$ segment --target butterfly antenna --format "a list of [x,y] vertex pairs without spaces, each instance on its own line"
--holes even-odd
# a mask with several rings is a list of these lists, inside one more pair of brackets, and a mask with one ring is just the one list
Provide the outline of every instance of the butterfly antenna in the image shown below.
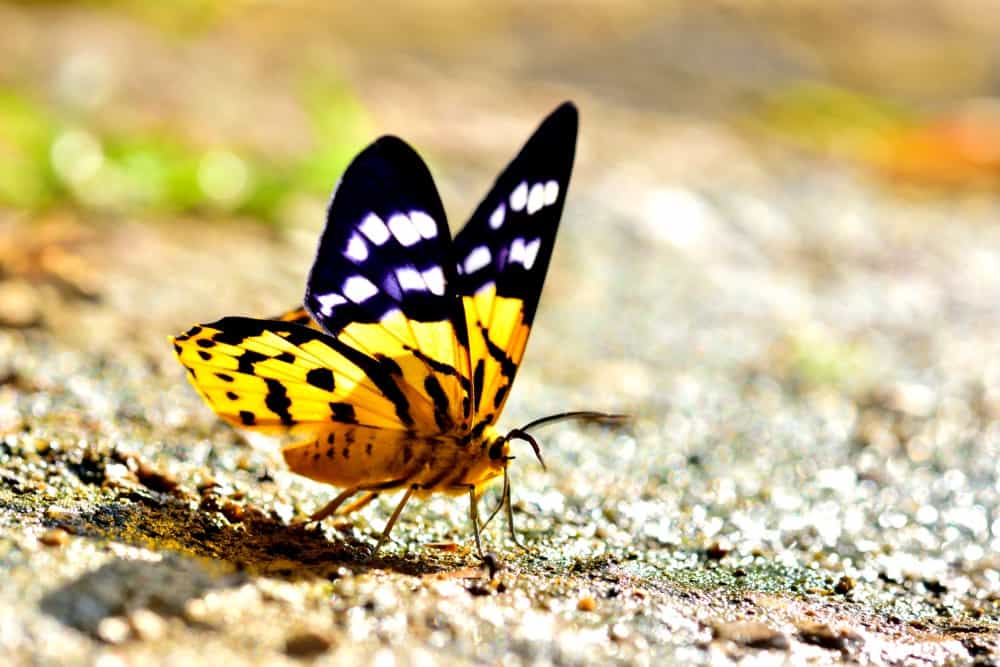
[[629,415],[604,413],[592,411],[569,411],[544,417],[534,420],[519,428],[512,429],[506,436],[506,440],[520,439],[529,443],[543,469],[547,469],[541,453],[540,447],[537,441],[528,431],[534,429],[560,421],[577,420],[606,424],[622,424],[630,419]]
[[540,447],[536,439],[522,429],[513,429],[507,433],[506,440],[509,441],[515,439],[519,439],[528,442],[532,448],[537,458],[543,469],[547,469],[547,468],[542,456]]
[[534,420],[523,426],[515,430],[522,433],[542,426],[547,425],[561,421],[578,420],[609,425],[616,425],[625,423],[631,419],[630,415],[604,413],[592,411],[569,411],[544,417]]

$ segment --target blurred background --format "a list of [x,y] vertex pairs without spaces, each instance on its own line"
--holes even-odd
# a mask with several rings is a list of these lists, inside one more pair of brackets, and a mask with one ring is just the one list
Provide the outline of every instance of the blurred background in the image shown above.
[[989,1],[911,2],[742,2],[595,2],[431,2],[401,7],[392,2],[345,3],[187,0],[169,4],[122,1],[3,3],[4,45],[0,67],[3,170],[0,174],[0,204],[36,216],[55,209],[72,209],[87,217],[241,216],[267,224],[296,224],[296,203],[324,197],[351,155],[375,133],[394,128],[440,160],[485,161],[508,154],[527,121],[562,97],[578,98],[590,121],[585,169],[603,174],[640,148],[652,149],[676,123],[689,123],[702,133],[688,140],[692,171],[729,141],[757,151],[783,149],[814,158],[834,158],[917,187],[994,187],[998,156],[996,89],[999,84],[996,9]]
[[[349,158],[379,133],[396,132],[418,147],[431,163],[456,227],[540,117],[564,98],[576,99],[584,115],[572,213],[591,218],[569,232],[582,239],[589,233],[651,237],[663,252],[697,250],[729,260],[734,210],[754,236],[798,237],[813,204],[853,210],[865,202],[823,197],[815,178],[869,182],[886,198],[931,198],[974,207],[993,198],[1000,170],[1000,50],[995,6],[986,0],[947,2],[816,2],[504,2],[351,3],[190,1],[162,3],[121,1],[0,3],[0,215],[1,323],[23,327],[55,317],[48,299],[115,297],[119,257],[90,256],[83,247],[120,242],[148,279],[181,292],[186,281],[211,282],[197,271],[205,264],[226,267],[228,281],[252,280],[264,266],[233,254],[243,235],[303,236],[302,257],[272,263],[300,285],[324,203]],[[146,300],[130,294],[116,305],[141,317],[153,315]],[[250,310],[276,307],[268,295],[238,287]],[[619,263],[608,280],[630,280]],[[594,253],[594,241],[581,239],[582,253]],[[851,230],[825,230],[840,238]],[[155,311],[177,311],[165,302]]]
[[[6,287],[0,322],[23,326],[47,317],[34,289],[38,279],[58,282],[64,294],[98,297],[103,290],[100,262],[74,261],[71,239],[119,238],[131,224],[190,224],[210,236],[190,241],[192,253],[222,258],[238,281],[248,276],[222,248],[233,224],[252,223],[279,235],[319,229],[323,204],[349,158],[379,133],[398,133],[416,145],[432,163],[456,227],[538,119],[564,97],[575,99],[584,113],[575,205],[610,223],[682,248],[711,241],[707,224],[725,224],[729,205],[794,226],[801,222],[775,213],[761,189],[776,185],[777,196],[794,198],[809,186],[810,170],[873,182],[890,197],[990,201],[1000,181],[1000,23],[989,0],[930,2],[789,2],[505,2],[349,3],[188,0],[173,3],[117,2],[17,2],[0,4],[0,222],[5,230],[0,265],[8,281],[25,277],[32,286]],[[197,279],[163,268],[152,280]],[[283,268],[300,276],[308,259]],[[748,190],[749,201],[733,201],[734,190]]]
[[[663,378],[696,362],[777,376],[777,381],[868,391],[887,365],[908,361],[907,375],[921,375],[931,359],[909,334],[930,335],[976,291],[984,308],[999,264],[995,227],[1000,170],[1000,23],[991,2],[809,2],[505,2],[349,3],[189,0],[171,3],[113,2],[0,2],[0,327],[43,331],[90,351],[119,350],[122,338],[158,350],[164,334],[227,313],[270,315],[298,302],[329,193],[350,158],[382,132],[402,135],[426,156],[456,229],[542,116],[564,99],[574,99],[582,110],[582,130],[572,196],[546,294],[540,347],[573,341],[589,370],[554,369],[568,387],[613,388],[624,407],[657,413],[674,389]],[[904,338],[873,335],[890,329]]]
[[[31,432],[66,442],[66,456],[90,442],[102,462],[124,442],[190,491],[202,479],[224,479],[266,512],[280,499],[307,513],[329,493],[278,472],[278,489],[254,481],[271,459],[244,451],[186,385],[164,337],[223,315],[273,315],[299,302],[331,189],[352,156],[381,133],[402,135],[429,161],[455,231],[543,116],[566,98],[581,108],[581,132],[573,183],[531,344],[504,420],[507,427],[565,408],[624,410],[640,417],[630,436],[569,428],[546,435],[546,455],[557,474],[519,467],[518,505],[556,559],[569,554],[639,553],[634,577],[676,576],[704,554],[734,554],[746,573],[760,559],[858,585],[857,596],[894,618],[974,618],[996,623],[1000,598],[1000,74],[1000,4],[989,0],[722,0],[657,2],[428,0],[422,3],[182,0],[173,1],[0,2],[0,434]],[[413,515],[445,520],[398,524],[399,543],[452,537],[465,509],[435,500]],[[265,557],[191,539],[178,548],[242,563]],[[634,635],[656,642],[655,632],[637,624]],[[51,468],[45,483],[68,492]],[[517,639],[517,617],[501,640]]]

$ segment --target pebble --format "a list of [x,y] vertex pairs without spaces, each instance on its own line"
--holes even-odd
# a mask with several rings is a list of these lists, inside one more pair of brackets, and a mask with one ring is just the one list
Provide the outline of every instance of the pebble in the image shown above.
[[118,616],[110,616],[101,620],[96,629],[96,634],[101,640],[111,644],[119,644],[127,640],[131,633],[131,628],[129,622]]
[[37,290],[24,281],[9,280],[0,283],[0,326],[13,329],[34,327],[40,325],[43,320],[42,303]]
[[38,541],[45,546],[54,547],[61,547],[66,545],[69,540],[69,534],[66,530],[57,527],[46,531],[38,537]]
[[846,595],[854,589],[855,585],[854,579],[850,576],[844,575],[835,584],[834,590],[837,594]]
[[314,656],[321,654],[327,651],[332,645],[330,640],[323,636],[314,632],[302,632],[304,633],[295,634],[287,638],[285,644],[285,653],[290,656],[302,658]]
[[730,641],[750,648],[782,650],[787,649],[789,645],[787,637],[779,631],[761,622],[749,621],[722,623],[713,626],[713,634],[716,639]]
[[163,618],[151,610],[145,609],[137,609],[130,614],[128,619],[132,630],[137,638],[147,641],[154,641],[163,637],[166,631],[166,624]]
[[163,493],[171,493],[175,491],[179,485],[177,479],[167,473],[163,473],[155,470],[145,463],[141,463],[136,471],[136,475],[140,483],[151,490]]
[[848,629],[836,629],[825,623],[807,621],[797,625],[798,635],[803,642],[819,646],[823,648],[847,652],[851,644],[861,641],[861,637]]
[[715,542],[706,549],[706,557],[711,560],[718,561],[725,557],[731,551],[731,547],[722,544],[718,542]]
[[50,520],[58,521],[70,519],[74,516],[74,512],[71,510],[65,507],[57,505],[51,505],[45,509],[45,517]]

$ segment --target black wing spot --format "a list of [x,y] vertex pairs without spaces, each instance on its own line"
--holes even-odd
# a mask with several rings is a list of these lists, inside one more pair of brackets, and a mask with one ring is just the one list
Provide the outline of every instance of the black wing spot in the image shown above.
[[424,388],[433,401],[435,421],[440,431],[445,432],[451,430],[453,422],[449,413],[450,404],[446,395],[440,383],[436,377],[432,375],[428,375],[425,379],[424,384]]
[[[180,356],[182,352],[182,350],[181,346],[176,343],[175,342],[173,346],[176,355]],[[177,340],[180,340],[179,336]]]
[[226,391],[226,397],[233,401],[238,400],[239,396],[234,392],[230,391]]
[[225,382],[233,382],[234,378],[232,376],[225,373],[215,373],[216,377]]
[[289,352],[286,351],[281,353],[273,358],[283,362],[290,363],[294,363],[295,359],[295,356]]
[[488,329],[480,324],[485,344],[490,355],[493,359],[500,363],[501,367],[501,373],[506,377],[513,378],[517,371],[517,366],[506,352],[490,339]]
[[350,450],[349,447],[345,446],[342,450],[342,457],[345,459],[349,459]]
[[[468,378],[462,374],[452,365],[435,359],[424,353],[418,349],[408,345],[403,345],[404,349],[411,353],[438,373],[457,378],[458,382],[465,393],[471,392],[471,384]],[[468,414],[467,411],[462,414]]]
[[473,386],[475,390],[475,400],[474,407],[476,412],[478,413],[484,387],[485,363],[483,359],[479,359],[474,370],[473,379]]
[[[398,384],[397,378],[402,376],[402,370],[396,362],[384,355],[369,356],[338,339],[302,326],[285,322],[271,321],[262,323],[244,318],[224,318],[212,325],[226,332],[226,337],[238,342],[250,337],[260,335],[266,325],[267,331],[277,334],[297,346],[314,341],[343,356],[359,367],[394,406],[398,418],[404,425],[413,425],[413,418],[409,413],[409,403]],[[239,358],[238,371],[254,375],[253,364],[271,357],[245,350]],[[220,338],[217,334],[214,339],[224,343]]]
[[391,358],[383,354],[378,353],[373,356],[377,362],[380,369],[387,373],[394,375],[402,376],[403,374],[401,367]]
[[212,359],[212,355],[206,351],[200,350],[198,352],[199,357],[205,361],[208,361]]
[[335,437],[334,433],[329,433],[327,436],[326,440],[328,444],[332,445],[335,441]]
[[308,371],[306,375],[306,382],[311,385],[323,390],[329,391],[333,391],[335,387],[335,381],[333,373],[329,368],[315,368]]
[[473,427],[470,433],[473,440],[478,440],[482,435],[487,426],[491,424],[494,416],[492,413],[487,415]]
[[495,409],[499,409],[504,400],[504,399],[508,392],[511,384],[505,384],[499,388],[494,396],[493,401],[493,406]]
[[268,392],[265,398],[265,404],[267,408],[280,417],[282,424],[287,425],[293,425],[295,422],[288,410],[292,402],[288,397],[286,388],[282,383],[277,380],[265,378],[265,382],[268,388]]
[[252,375],[255,375],[254,364],[269,359],[270,357],[252,350],[243,350],[242,354],[238,358],[238,371],[244,373]]
[[411,353],[434,370],[439,373],[450,376],[458,376],[459,374],[456,368],[450,364],[437,360],[423,352],[419,349],[409,345],[402,346],[406,351]]
[[192,327],[184,334],[186,338],[189,338],[198,335],[202,331],[202,327],[197,325]]
[[215,346],[217,342],[207,338],[197,339],[196,344],[203,348],[210,348]]
[[354,406],[348,403],[340,402],[330,402],[329,404],[331,411],[331,421],[352,424],[357,424]]
[[249,411],[240,411],[239,415],[242,423],[248,426],[256,424],[256,417],[254,413]]
[[237,331],[227,331],[223,330],[213,335],[211,339],[219,343],[226,344],[235,346],[239,346],[248,336],[241,332]]

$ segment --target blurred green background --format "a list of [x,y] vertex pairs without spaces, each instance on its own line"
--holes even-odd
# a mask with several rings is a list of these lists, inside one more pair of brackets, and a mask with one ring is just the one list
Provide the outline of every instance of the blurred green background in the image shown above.
[[[107,2],[21,2],[0,4],[0,207],[36,216],[68,209],[87,219],[115,214],[165,219],[178,214],[210,217],[238,216],[273,225],[287,222],[306,200],[325,198],[351,155],[376,134],[426,118],[432,149],[459,152],[463,137],[494,135],[505,104],[519,112],[543,92],[641,112],[648,133],[666,118],[687,117],[731,128],[767,147],[777,145],[859,164],[894,182],[933,190],[995,188],[1000,170],[1000,107],[993,98],[1000,84],[1000,6],[990,2],[807,2],[803,0],[683,2],[511,2],[491,4],[457,0],[409,4],[188,0],[163,4],[123,0]],[[441,137],[462,121],[453,138]]]

